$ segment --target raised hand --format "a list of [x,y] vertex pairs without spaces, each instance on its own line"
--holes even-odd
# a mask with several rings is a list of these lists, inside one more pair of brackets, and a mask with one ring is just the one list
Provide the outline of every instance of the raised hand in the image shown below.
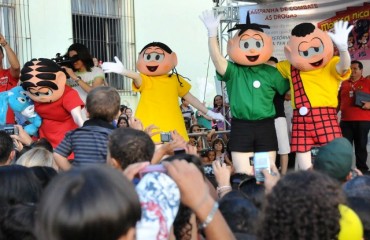
[[353,27],[353,25],[348,26],[348,23],[349,22],[340,20],[340,21],[334,23],[334,33],[330,32],[327,33],[335,44],[339,51],[348,51],[348,36],[351,31]]
[[111,73],[111,72],[119,74],[126,76],[127,72],[128,72],[126,68],[122,63],[118,57],[116,55],[114,58],[115,62],[104,62],[101,66],[105,74],[106,73]]
[[214,12],[210,10],[205,10],[207,11],[203,11],[201,16],[198,17],[202,20],[208,31],[208,36],[211,37],[216,37],[218,33],[218,28],[222,15],[218,15],[217,17],[214,16]]

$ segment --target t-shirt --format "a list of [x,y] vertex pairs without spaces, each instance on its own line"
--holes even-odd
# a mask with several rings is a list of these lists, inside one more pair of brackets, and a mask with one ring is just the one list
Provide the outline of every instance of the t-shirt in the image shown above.
[[[83,81],[89,85],[91,87],[96,78],[101,78],[105,79],[105,77],[104,73],[102,69],[98,67],[92,67],[90,72],[86,71],[87,72],[81,72],[77,71],[76,74],[76,75],[81,77]],[[67,85],[71,87],[78,92],[79,95],[81,99],[85,104],[86,102],[87,95],[88,93],[87,92],[83,90],[79,84],[75,81],[71,79],[68,79],[67,81]]]
[[[178,98],[184,96],[189,92],[191,85],[183,78],[173,73],[170,77],[168,74],[159,76],[148,76],[140,73],[142,80],[141,88],[137,88],[133,83],[133,90],[141,93],[141,95],[135,116],[142,121],[144,128],[152,124],[156,125],[160,130],[158,131],[168,132],[176,129],[183,138],[188,142],[188,138],[183,117],[178,104]],[[152,137],[154,142],[160,142],[160,135],[156,135]],[[181,83],[180,85],[179,79]]]
[[108,137],[114,129],[113,125],[108,122],[98,119],[89,119],[84,123],[83,127],[78,128],[72,131],[67,132],[64,138],[54,151],[62,156],[67,157],[73,152],[74,154],[74,159],[73,166],[87,166],[93,164],[106,164],[107,155],[107,151]]
[[229,62],[224,76],[217,74],[218,79],[226,82],[227,91],[229,98],[232,116],[237,119],[248,120],[260,120],[268,118],[275,118],[275,109],[273,104],[273,99],[276,93],[277,92],[282,95],[289,89],[289,82],[281,76],[277,69],[269,65],[265,64],[254,66],[245,66],[230,62]]
[[84,104],[76,91],[69,87],[65,85],[65,90],[61,98],[54,102],[50,103],[46,103],[34,102],[35,107],[35,111],[39,114],[42,119],[42,123],[39,129],[40,138],[45,138],[51,143],[54,149],[61,141],[64,137],[65,133],[78,127],[77,126],[72,118],[71,111],[75,108],[79,106],[84,107]]
[[[82,80],[90,86],[92,86],[92,85],[96,78],[101,78],[105,79],[105,77],[104,73],[102,69],[98,67],[92,67],[90,73],[89,71],[83,72],[76,71],[76,75],[81,77]],[[81,99],[85,104],[88,93],[82,89],[80,85],[75,81],[69,78],[66,83],[67,85],[71,87],[78,92],[79,95]],[[83,115],[83,119],[85,120],[87,119],[86,114],[86,109],[83,109],[82,113]]]
[[[370,121],[370,110],[365,110],[360,107],[355,105],[355,91],[359,90],[364,92],[370,94],[370,80],[363,77],[355,82],[350,81],[352,80],[343,81],[340,89],[340,93],[341,107],[340,105],[341,113],[341,121]],[[350,95],[350,90],[352,92]]]
[[[4,70],[0,70],[0,92],[8,91],[9,90],[18,85],[19,78],[16,78],[12,77],[10,70],[11,69],[2,69]],[[10,107],[8,107],[8,109],[6,119],[6,123],[10,124],[14,124],[15,122],[15,118],[14,113]]]
[[[309,100],[312,107],[331,107],[336,108],[338,105],[338,93],[340,82],[349,78],[352,71],[348,71],[342,75],[338,74],[336,70],[336,66],[340,59],[340,58],[336,56],[331,59],[327,65],[322,68],[310,71],[300,71],[300,74],[305,92]],[[276,67],[281,73],[284,77],[288,78],[290,82],[290,86],[292,97],[291,101],[293,109],[295,109],[294,89],[293,89],[291,73],[291,64],[287,61],[283,61],[278,63],[277,63]]]

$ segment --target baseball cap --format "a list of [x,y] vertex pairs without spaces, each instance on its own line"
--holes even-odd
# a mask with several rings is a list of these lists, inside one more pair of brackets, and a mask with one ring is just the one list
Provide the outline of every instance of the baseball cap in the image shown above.
[[159,172],[152,172],[145,174],[136,187],[136,191],[138,194],[142,208],[142,217],[136,226],[136,240],[159,239],[168,239],[170,235],[170,230],[179,209],[180,201],[180,192],[175,182],[166,174]]
[[337,138],[328,143],[328,144],[321,147],[320,148],[314,162],[314,169],[322,172],[337,180],[344,181],[351,170],[352,164],[352,159],[353,151],[351,143],[347,139],[342,137],[343,138]]

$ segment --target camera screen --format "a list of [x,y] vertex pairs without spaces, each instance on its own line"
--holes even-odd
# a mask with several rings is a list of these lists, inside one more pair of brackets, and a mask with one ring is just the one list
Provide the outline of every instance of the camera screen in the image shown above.
[[4,131],[9,135],[19,134],[18,133],[18,132],[16,128],[15,129],[14,125],[2,125],[1,127],[0,125],[0,130]]

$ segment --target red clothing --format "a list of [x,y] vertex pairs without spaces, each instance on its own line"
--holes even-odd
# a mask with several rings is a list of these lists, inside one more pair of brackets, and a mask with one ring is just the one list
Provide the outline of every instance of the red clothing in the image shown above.
[[[340,99],[341,121],[370,121],[370,110],[365,110],[355,105],[355,100],[354,93],[356,90],[360,90],[370,94],[370,80],[362,77],[355,82],[350,81],[352,80],[347,80],[342,83],[340,90]],[[352,91],[352,97],[350,91]]]
[[[11,74],[10,69],[2,69],[4,70],[0,70],[0,92],[8,91],[9,90],[18,85],[19,78],[14,78]],[[14,112],[8,106],[8,109],[6,119],[6,123],[9,124],[13,124],[15,123],[15,119]]]
[[42,123],[39,129],[40,138],[44,137],[49,140],[53,147],[54,148],[62,141],[66,133],[67,132],[74,129],[78,127],[75,123],[72,117],[71,112],[73,109],[79,106],[84,107],[84,104],[77,92],[68,86],[65,86],[65,90],[61,98],[55,102],[49,103],[45,103],[35,102],[35,111],[40,115],[42,119]]

